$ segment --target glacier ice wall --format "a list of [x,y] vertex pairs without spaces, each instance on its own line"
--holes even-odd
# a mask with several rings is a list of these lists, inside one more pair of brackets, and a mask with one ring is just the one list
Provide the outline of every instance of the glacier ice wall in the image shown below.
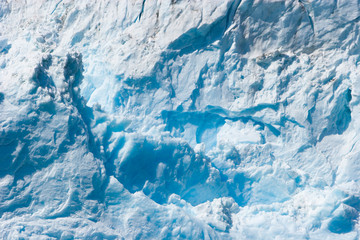
[[75,1],[16,0],[0,2],[0,238],[5,239],[312,239],[359,239],[360,185],[360,147],[359,143],[360,91],[359,65],[360,57],[359,37],[360,3],[355,0],[225,0],[167,0]]

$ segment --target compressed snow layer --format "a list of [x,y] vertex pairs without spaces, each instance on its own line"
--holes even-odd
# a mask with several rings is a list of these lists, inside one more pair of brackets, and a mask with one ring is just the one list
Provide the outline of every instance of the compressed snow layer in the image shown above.
[[0,2],[0,238],[5,239],[294,239],[359,239],[360,188],[359,115],[360,92],[359,87],[359,2],[354,0],[340,1],[207,0],[201,1],[171,0],[73,1],[18,0]]

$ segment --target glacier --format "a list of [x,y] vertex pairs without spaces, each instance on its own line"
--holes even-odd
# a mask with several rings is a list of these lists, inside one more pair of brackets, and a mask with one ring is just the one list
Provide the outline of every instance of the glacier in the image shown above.
[[61,0],[0,0],[0,239],[359,239],[360,185],[360,76],[360,24],[360,2],[356,0],[112,0],[86,1]]

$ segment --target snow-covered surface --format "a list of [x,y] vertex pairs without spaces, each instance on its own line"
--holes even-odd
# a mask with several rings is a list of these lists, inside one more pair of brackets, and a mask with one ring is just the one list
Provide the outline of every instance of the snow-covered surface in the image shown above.
[[96,1],[48,0],[1,0],[0,5],[0,239],[272,239],[358,239],[360,235],[359,217],[360,205],[360,69],[360,3],[356,0],[226,0],[102,0]]

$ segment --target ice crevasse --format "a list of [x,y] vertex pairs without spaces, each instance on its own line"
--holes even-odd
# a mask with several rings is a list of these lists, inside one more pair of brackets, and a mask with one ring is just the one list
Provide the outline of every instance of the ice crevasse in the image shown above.
[[0,0],[0,239],[359,239],[360,183],[360,2],[353,0],[107,0],[92,1],[54,0]]

